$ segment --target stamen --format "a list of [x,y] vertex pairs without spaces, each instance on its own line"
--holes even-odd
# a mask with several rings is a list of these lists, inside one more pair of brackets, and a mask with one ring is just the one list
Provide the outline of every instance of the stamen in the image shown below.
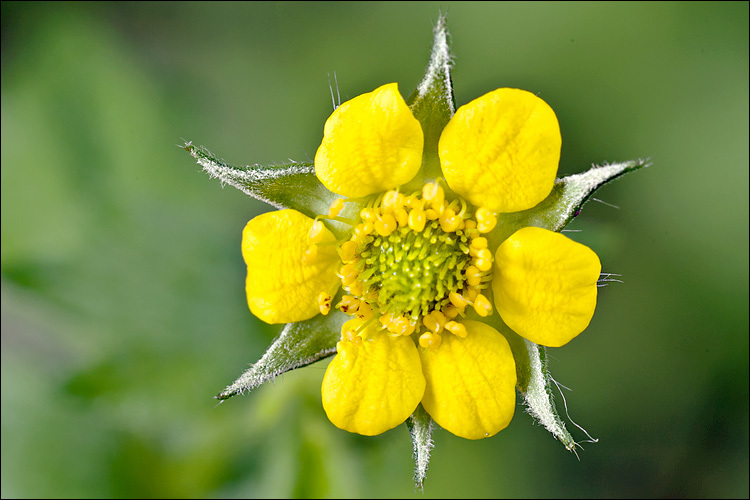
[[344,204],[344,200],[340,198],[338,198],[330,205],[328,213],[329,217],[336,217],[342,209]]
[[376,219],[376,213],[374,209],[370,207],[366,207],[368,208],[363,208],[360,212],[360,216],[363,221],[370,221],[374,222]]
[[[350,328],[342,332],[342,340],[345,340],[357,345],[361,344],[362,338],[358,334],[358,329],[352,329]],[[341,350],[338,351],[341,352]]]
[[442,337],[438,334],[430,332],[426,332],[419,337],[419,342],[420,346],[426,349],[430,348],[433,349],[437,349],[442,342]]
[[424,203],[419,197],[414,194],[411,195],[405,198],[405,202],[404,202],[406,206],[412,209],[419,208],[423,208]]
[[435,183],[428,183],[424,185],[422,192],[423,199],[431,205],[434,209],[438,210],[443,204],[445,194],[443,188],[439,184]]
[[354,229],[354,240],[363,240],[367,236],[372,233],[375,228],[373,222],[369,221],[363,223],[357,224]]
[[454,321],[450,321],[445,325],[445,329],[449,331],[455,335],[460,338],[465,338],[468,334],[466,327],[462,324]]
[[359,319],[368,320],[374,316],[373,308],[365,301],[361,301],[357,310],[356,315]]
[[376,232],[382,236],[388,236],[396,229],[398,225],[396,219],[392,215],[388,214],[384,214],[375,222],[374,227]]
[[395,210],[394,215],[399,227],[403,227],[406,226],[409,220],[409,216],[407,212],[403,207],[399,207],[399,208]]
[[458,308],[454,305],[451,303],[443,311],[446,317],[447,318],[452,319],[458,316],[460,312],[464,311],[463,310]]
[[312,225],[311,229],[309,231],[308,236],[311,243],[319,243],[325,238],[324,227],[323,223],[319,220],[315,220]]
[[483,272],[489,271],[492,267],[493,262],[493,258],[491,253],[489,249],[485,248],[478,251],[474,263],[479,270]]
[[411,229],[416,232],[422,232],[424,229],[427,220],[425,212],[422,208],[418,206],[412,209],[409,213],[408,220],[408,224]]
[[347,286],[349,293],[358,296],[362,296],[364,293],[364,288],[361,282],[357,280],[355,280]]
[[487,233],[491,231],[497,225],[497,220],[495,214],[483,207],[481,207],[476,210],[475,216],[477,220],[477,228],[480,233]]
[[451,292],[449,295],[449,300],[454,306],[460,310],[463,310],[466,306],[470,304],[470,302],[460,294],[457,292]]
[[356,257],[356,252],[359,245],[356,241],[348,240],[341,244],[339,250],[339,254],[343,262],[346,263],[353,261]]
[[476,237],[471,240],[470,247],[472,251],[471,255],[476,257],[476,252],[482,249],[488,248],[488,240],[484,237]]
[[404,195],[395,190],[392,190],[385,193],[381,205],[384,211],[394,211],[399,208],[403,207],[404,201]]
[[430,208],[425,211],[426,218],[431,221],[436,220],[438,219],[440,215],[438,211],[434,209]]
[[358,298],[351,295],[345,295],[341,298],[341,302],[336,306],[343,312],[349,314],[354,314],[358,312],[361,302]]
[[459,227],[461,220],[455,213],[451,208],[446,208],[443,212],[439,217],[440,225],[444,232],[452,232],[456,231]]
[[447,319],[444,314],[437,310],[435,310],[423,317],[423,322],[426,327],[430,330],[435,333],[440,333],[443,329],[447,322]]
[[345,286],[350,284],[356,280],[359,274],[359,272],[356,266],[356,262],[349,262],[341,267],[339,270],[339,275],[342,280],[342,282]]
[[321,292],[318,297],[318,303],[321,314],[326,315],[330,312],[331,307],[332,303],[332,296],[325,292]]
[[471,286],[477,286],[481,284],[481,277],[482,275],[480,270],[476,266],[472,265],[467,268],[465,272],[466,280],[467,278],[467,283]]
[[475,310],[480,316],[485,317],[492,313],[492,306],[489,300],[484,295],[480,294],[474,299],[473,306]]

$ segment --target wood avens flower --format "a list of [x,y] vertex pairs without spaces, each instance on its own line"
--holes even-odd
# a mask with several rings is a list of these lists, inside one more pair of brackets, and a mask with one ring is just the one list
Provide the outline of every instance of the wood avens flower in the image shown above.
[[560,127],[552,108],[532,92],[502,87],[454,110],[445,24],[440,18],[426,77],[407,101],[392,82],[337,106],[326,122],[313,165],[304,164],[236,169],[215,160],[206,150],[185,145],[210,174],[282,209],[253,218],[243,230],[242,253],[247,266],[246,294],[250,310],[264,322],[288,324],[263,358],[218,397],[222,399],[252,388],[285,371],[335,353],[322,380],[322,405],[331,423],[344,430],[365,435],[378,435],[408,420],[418,462],[415,479],[420,486],[426,470],[432,421],[459,437],[478,439],[494,435],[507,426],[514,415],[517,389],[536,418],[571,450],[576,445],[551,403],[544,348],[564,345],[587,328],[595,309],[602,265],[593,250],[559,233],[594,190],[612,178],[643,165],[642,161],[597,167],[582,175],[555,180],[561,149]]

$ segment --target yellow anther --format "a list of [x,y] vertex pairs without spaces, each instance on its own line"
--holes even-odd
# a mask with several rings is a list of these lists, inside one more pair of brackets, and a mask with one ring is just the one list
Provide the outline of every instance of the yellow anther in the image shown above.
[[447,319],[443,313],[437,310],[434,310],[428,314],[423,317],[423,322],[426,327],[433,332],[438,333],[442,331],[444,327],[447,322]]
[[358,224],[354,229],[354,239],[362,239],[372,233],[375,227],[373,222],[368,220],[366,222]]
[[475,260],[473,261],[475,266],[481,271],[484,272],[488,271],[492,268],[493,260],[492,254],[490,250],[485,248],[478,251]]
[[458,316],[460,312],[464,311],[463,310],[458,308],[454,305],[453,304],[449,304],[443,311],[447,319],[452,319]]
[[361,296],[364,292],[364,285],[358,280],[356,280],[346,285],[348,289],[349,293],[354,294],[352,295]]
[[353,261],[356,256],[356,252],[358,248],[358,243],[352,240],[348,240],[342,244],[339,250],[339,254],[343,262],[347,263]]
[[331,217],[336,217],[342,209],[344,204],[344,200],[340,198],[337,198],[330,206],[328,215]]
[[487,233],[491,231],[497,225],[497,220],[495,214],[483,207],[481,207],[476,210],[475,216],[477,220],[477,228],[480,233]]
[[427,220],[436,220],[438,219],[440,215],[438,211],[434,209],[430,208],[425,211],[425,213]]
[[379,317],[379,319],[380,323],[385,327],[390,329],[389,327],[393,321],[393,317],[389,314],[384,314]]
[[428,348],[435,349],[441,345],[442,341],[442,337],[438,334],[430,332],[426,332],[419,337],[419,342],[420,346],[426,349]]
[[332,296],[325,292],[321,292],[318,297],[318,301],[319,307],[321,314],[326,315],[330,312],[332,300]]
[[407,197],[406,196],[404,203],[406,206],[412,209],[417,208],[422,208],[423,206],[423,201],[418,198],[420,197],[417,196],[411,195]]
[[470,247],[476,249],[476,250],[480,250],[488,247],[488,243],[487,238],[483,237],[476,237],[471,240]]
[[471,286],[475,287],[481,285],[481,273],[480,269],[476,266],[472,265],[467,268],[464,274],[467,282]]
[[357,333],[356,329],[346,329],[342,334],[342,340],[346,340],[355,344],[361,344],[362,339]]
[[388,329],[393,333],[405,336],[407,336],[414,332],[416,327],[416,323],[404,316],[398,316],[393,318]]
[[315,220],[308,234],[311,243],[320,243],[325,237],[325,232],[323,231],[324,227],[323,223],[319,220]]
[[488,298],[481,294],[480,293],[474,300],[473,306],[476,311],[480,316],[484,317],[492,313],[492,306]]
[[434,209],[438,210],[442,207],[445,197],[443,188],[439,184],[435,183],[428,183],[423,186],[423,199],[429,203]]
[[376,218],[376,211],[372,208],[363,208],[360,212],[360,216],[363,221],[374,221]]
[[464,225],[464,230],[468,232],[472,230],[476,229],[477,225],[476,221],[469,219],[470,220],[465,220]]
[[343,265],[339,270],[339,274],[341,277],[343,285],[348,285],[356,280],[360,272],[356,268],[356,262],[350,262]]
[[309,264],[313,263],[316,259],[318,251],[318,245],[311,245],[306,249],[302,259],[305,264]]
[[[475,265],[482,271],[484,272],[489,271],[492,267],[492,260],[488,259],[478,259],[474,261]],[[471,283],[470,282],[471,285],[476,286],[478,286]]]
[[391,190],[386,193],[383,198],[381,205],[384,211],[395,210],[402,207],[404,203],[404,195],[395,190]]
[[358,298],[351,295],[344,295],[341,300],[339,307],[342,312],[349,314],[354,314],[358,312],[361,302]]
[[480,291],[477,287],[469,286],[465,291],[463,296],[468,303],[473,303],[476,298],[480,293]]
[[451,303],[457,308],[463,310],[468,304],[469,306],[469,301],[457,292],[451,292],[449,295],[449,299]]
[[389,235],[398,227],[396,219],[392,215],[388,214],[384,214],[380,219],[376,221],[374,227],[376,232],[380,235],[385,237]]
[[462,324],[454,321],[450,321],[445,325],[445,329],[449,331],[455,335],[460,338],[466,338],[468,333],[465,326]]
[[491,251],[487,248],[481,248],[483,249],[479,249],[476,253],[476,257],[479,259],[483,259],[492,260],[492,255]]
[[439,217],[439,220],[441,227],[444,232],[452,232],[456,231],[459,227],[461,222],[461,218],[456,215],[452,209],[448,208],[449,209],[445,209]]
[[394,212],[394,216],[397,222],[399,227],[403,227],[408,224],[409,216],[407,212],[404,207],[400,207]]
[[356,317],[364,320],[368,320],[374,316],[373,308],[366,302],[360,301],[358,309],[356,313]]
[[411,229],[416,232],[422,232],[424,229],[427,220],[425,212],[421,207],[415,207],[409,212],[408,219],[408,224]]

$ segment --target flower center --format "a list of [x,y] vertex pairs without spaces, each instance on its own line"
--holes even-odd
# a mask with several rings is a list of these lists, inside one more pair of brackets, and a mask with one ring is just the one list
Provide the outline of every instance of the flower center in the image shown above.
[[359,256],[362,270],[356,279],[363,284],[364,296],[377,296],[377,304],[381,313],[418,319],[434,310],[441,310],[448,306],[450,293],[463,290],[465,281],[464,273],[470,262],[469,247],[470,239],[460,230],[450,234],[443,231],[437,221],[431,221],[420,233],[406,226],[399,228],[384,237],[377,234],[367,236]]
[[[495,215],[479,207],[472,216],[466,203],[463,199],[446,200],[444,190],[437,183],[427,183],[421,192],[407,196],[397,191],[388,191],[360,211],[360,222],[354,226],[350,239],[340,245],[339,251],[343,264],[338,273],[347,292],[336,307],[365,321],[354,331],[344,333],[349,340],[358,341],[372,322],[379,321],[381,329],[395,336],[417,333],[421,347],[438,347],[445,331],[464,338],[468,332],[457,320],[464,316],[466,307],[471,305],[480,316],[491,314],[492,306],[482,291],[490,285],[493,257],[482,234],[490,231],[496,224]],[[331,295],[322,292],[319,301],[323,314],[331,308]],[[331,206],[331,216],[341,208],[341,199]]]

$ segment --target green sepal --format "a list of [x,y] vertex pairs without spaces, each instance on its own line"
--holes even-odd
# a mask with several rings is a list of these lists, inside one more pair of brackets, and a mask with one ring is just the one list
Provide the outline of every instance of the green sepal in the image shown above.
[[455,112],[455,102],[450,72],[452,60],[449,49],[449,35],[446,24],[446,18],[441,15],[434,29],[434,35],[430,58],[424,78],[407,100],[413,114],[419,121],[424,134],[424,142],[422,168],[420,172],[403,190],[407,191],[412,188],[420,189],[425,182],[433,181],[442,175],[438,153],[438,144],[442,131]]
[[327,213],[330,205],[338,196],[325,188],[315,175],[314,164],[293,162],[273,166],[250,165],[243,167],[232,166],[214,156],[210,151],[203,147],[194,146],[190,141],[183,146],[210,176],[218,179],[224,184],[229,184],[250,196],[280,209],[287,208],[295,209],[310,217]]
[[424,409],[420,403],[414,412],[407,420],[407,424],[413,445],[413,451],[415,463],[414,478],[415,486],[422,491],[430,457],[430,453],[434,445],[431,437],[434,424],[432,419]]
[[308,365],[321,359],[336,353],[336,345],[341,337],[341,326],[351,317],[341,312],[332,310],[328,315],[317,315],[311,319],[295,323],[286,324],[281,332],[258,362],[254,364],[222,392],[215,399],[224,400],[251,390],[270,380],[290,370]]
[[552,390],[553,381],[548,368],[546,348],[524,339],[527,357],[516,356],[517,365],[520,358],[527,362],[522,364],[521,369],[524,373],[523,381],[524,387],[519,386],[521,394],[524,398],[528,413],[542,425],[571,452],[578,444],[571,435],[562,419],[558,413],[555,405]]
[[609,182],[627,173],[650,165],[648,160],[639,159],[625,162],[595,166],[585,172],[557,179],[551,192],[545,199],[532,208],[519,212],[498,214],[497,225],[490,236],[493,243],[499,244],[516,231],[524,227],[533,226],[559,232],[575,217],[579,214],[583,206],[597,189]]

